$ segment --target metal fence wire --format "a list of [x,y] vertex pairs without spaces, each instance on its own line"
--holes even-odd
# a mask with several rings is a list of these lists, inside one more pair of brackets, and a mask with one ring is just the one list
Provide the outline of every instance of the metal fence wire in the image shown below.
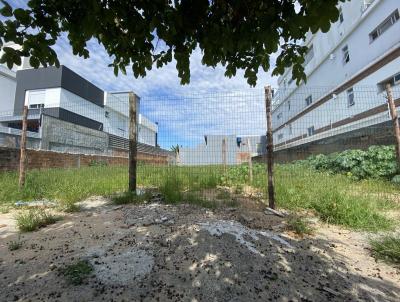
[[[180,95],[145,95],[136,97],[137,184],[139,191],[151,190],[170,202],[188,201],[196,199],[206,202],[235,202],[227,193],[251,195],[265,201],[267,188],[266,157],[266,135],[267,129],[265,91],[260,88],[246,91],[222,92]],[[298,178],[308,178],[307,186],[320,178],[311,173],[315,170],[335,172],[360,178],[375,177],[391,178],[397,174],[394,147],[396,143],[385,87],[357,87],[344,88],[340,91],[327,87],[274,90],[272,101],[272,125],[277,194],[277,200],[294,197],[289,194],[301,194],[300,190],[311,189],[296,187]],[[28,108],[26,140],[26,157],[27,180],[22,198],[30,199],[49,198],[74,201],[93,195],[107,195],[118,194],[128,190],[129,137],[130,131],[129,102],[131,93],[107,93],[102,104],[96,104],[65,90],[27,91],[25,104]],[[17,179],[23,120],[23,108],[15,108],[11,112],[0,112],[0,171],[10,179]],[[359,156],[373,156],[367,152],[386,152],[390,155],[375,158],[377,175],[361,166],[361,162],[352,150],[359,150]],[[400,89],[396,85],[392,90],[394,105],[400,105]],[[1,189],[5,197],[15,187]],[[343,152],[353,152],[351,157],[344,157]],[[394,168],[385,170],[391,162]],[[289,187],[298,191],[290,193]]]

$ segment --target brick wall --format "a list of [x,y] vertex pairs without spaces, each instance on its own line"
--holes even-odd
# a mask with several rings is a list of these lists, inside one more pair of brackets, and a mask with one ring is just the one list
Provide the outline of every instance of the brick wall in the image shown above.
[[[27,149],[27,169],[63,168],[88,166],[92,161],[105,162],[109,165],[128,165],[128,157],[116,157],[96,155],[74,154],[49,151],[35,150]],[[20,153],[19,149],[11,148],[6,148],[0,147],[0,171],[11,171],[19,169],[19,159]],[[138,161],[153,164],[161,165],[169,163],[166,156],[147,154],[138,152]]]

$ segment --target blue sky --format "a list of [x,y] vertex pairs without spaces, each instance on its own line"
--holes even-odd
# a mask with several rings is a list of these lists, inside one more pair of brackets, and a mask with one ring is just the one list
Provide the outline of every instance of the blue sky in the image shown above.
[[[235,77],[230,79],[224,76],[224,69],[221,65],[214,68],[205,67],[201,63],[201,50],[196,50],[190,59],[191,77],[190,84],[182,86],[178,77],[174,61],[161,69],[153,68],[145,78],[135,78],[127,67],[127,75],[114,76],[113,70],[107,66],[111,61],[103,47],[93,40],[88,43],[91,58],[85,59],[74,56],[65,34],[62,35],[54,47],[58,55],[61,64],[65,65],[104,90],[109,91],[126,91],[131,90],[141,97],[141,111],[152,120],[159,122],[160,132],[159,137],[161,145],[166,148],[177,143],[184,145],[192,145],[202,140],[204,134],[259,134],[264,132],[264,115],[262,95],[263,87],[268,84],[277,86],[277,79],[272,77],[270,73],[260,72],[256,88],[250,88],[243,76],[243,72],[239,71]],[[12,6],[17,7],[25,6],[26,1],[20,0],[14,0],[9,2]]]

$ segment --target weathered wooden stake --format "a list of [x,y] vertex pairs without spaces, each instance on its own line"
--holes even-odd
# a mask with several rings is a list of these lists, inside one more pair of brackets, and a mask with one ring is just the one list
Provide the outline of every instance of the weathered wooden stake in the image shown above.
[[248,161],[249,169],[249,178],[251,184],[253,181],[253,174],[252,159],[251,142],[249,138],[248,137],[247,141],[249,153]]
[[136,175],[137,167],[137,107],[137,95],[131,92],[129,95],[129,191],[136,193],[137,179]]
[[24,105],[23,114],[22,125],[22,129],[20,145],[20,157],[19,178],[19,188],[20,188],[24,187],[25,183],[26,171],[26,145],[27,127],[28,107]]
[[266,150],[267,152],[267,164],[268,186],[268,200],[270,208],[275,209],[275,198],[274,189],[273,166],[274,163],[273,158],[273,143],[272,120],[271,106],[272,100],[272,91],[270,86],[265,86],[265,100],[266,108],[267,130],[266,136],[267,142]]
[[386,83],[386,90],[388,102],[389,106],[390,114],[392,120],[396,143],[396,155],[398,166],[399,168],[400,166],[400,130],[398,117],[395,103],[394,102],[392,90],[390,83]]
[[223,138],[222,143],[222,155],[224,171],[226,174],[227,160],[227,156],[226,152],[227,154],[226,145],[226,138]]

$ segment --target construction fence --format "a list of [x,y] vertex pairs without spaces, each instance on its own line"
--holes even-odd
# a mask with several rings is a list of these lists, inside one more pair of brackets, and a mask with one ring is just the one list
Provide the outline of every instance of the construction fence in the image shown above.
[[[63,169],[72,170],[93,169],[93,183],[101,172],[103,177],[122,178],[116,191],[127,191],[133,176],[138,187],[151,187],[168,191],[170,187],[176,187],[181,192],[194,192],[199,195],[206,194],[204,190],[222,186],[252,186],[267,191],[267,174],[268,150],[273,150],[269,159],[277,165],[293,165],[302,160],[312,159],[321,154],[336,154],[349,150],[367,150],[373,146],[388,146],[395,168],[384,177],[396,176],[397,172],[395,147],[397,143],[393,115],[400,104],[400,88],[396,86],[390,88],[375,86],[368,87],[356,86],[339,92],[329,87],[315,87],[292,90],[288,89],[272,90],[256,89],[234,92],[221,92],[184,95],[159,95],[139,96],[129,93],[109,96],[103,107],[69,93],[57,99],[44,94],[30,93],[24,108],[16,108],[11,112],[0,112],[0,171],[19,171],[21,167],[21,148],[26,149],[23,155],[28,179],[31,171],[44,174],[46,170]],[[270,138],[267,134],[267,116],[270,111]],[[386,159],[382,159],[382,165],[387,165]],[[132,171],[133,160],[136,165]],[[272,104],[268,110],[268,101]]]

